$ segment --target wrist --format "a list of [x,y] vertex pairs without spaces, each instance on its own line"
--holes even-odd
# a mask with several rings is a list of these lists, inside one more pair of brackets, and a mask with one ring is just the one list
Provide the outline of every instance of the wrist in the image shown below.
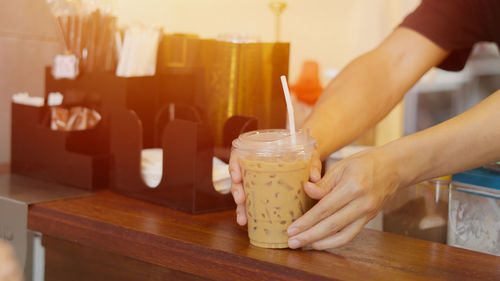
[[420,177],[422,165],[419,164],[420,160],[420,156],[416,153],[414,149],[410,149],[406,147],[405,139],[404,138],[389,143],[377,148],[383,160],[383,162],[398,180],[398,188],[409,186],[418,182]]
[[401,178],[401,186],[409,186],[440,175],[438,171],[440,166],[439,158],[436,158],[436,145],[428,141],[425,135],[419,134],[415,134],[409,136],[403,137],[386,145],[385,149],[392,152],[394,160],[398,167],[398,173]]

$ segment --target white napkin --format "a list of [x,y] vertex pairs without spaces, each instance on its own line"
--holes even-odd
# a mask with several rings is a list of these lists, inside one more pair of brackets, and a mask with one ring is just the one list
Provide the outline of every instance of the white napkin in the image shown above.
[[162,177],[163,161],[163,150],[160,148],[152,148],[150,149],[143,149],[141,153],[141,166],[142,176],[147,186],[153,188],[157,186],[160,182]]
[[[148,187],[155,188],[161,182],[163,165],[163,150],[160,148],[153,148],[149,149],[143,149],[141,155],[141,166],[142,176],[145,182]],[[231,185],[230,174],[229,176],[228,165],[221,160],[213,156],[213,163],[212,177],[215,190],[223,194],[229,193]]]
[[14,103],[27,105],[36,107],[40,107],[43,106],[44,102],[44,98],[42,97],[35,96],[31,96],[26,92],[19,92],[21,93],[17,93],[12,96],[12,100]]
[[215,189],[219,192],[223,194],[226,194],[230,192],[231,184],[230,173],[229,175],[228,165],[217,157],[213,157],[213,163],[212,178],[214,186]]

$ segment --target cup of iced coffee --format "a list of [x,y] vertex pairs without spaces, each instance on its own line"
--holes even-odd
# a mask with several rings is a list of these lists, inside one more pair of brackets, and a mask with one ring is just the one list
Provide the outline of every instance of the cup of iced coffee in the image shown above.
[[288,226],[310,208],[312,201],[304,192],[304,183],[308,181],[309,177],[311,159],[316,143],[315,139],[310,136],[307,131],[299,130],[292,136],[289,131],[281,129],[246,132],[233,141],[233,148],[236,152],[241,169],[244,190],[246,198],[246,213],[248,221],[248,232],[250,243],[256,246],[268,248],[287,248],[288,235],[287,230]]

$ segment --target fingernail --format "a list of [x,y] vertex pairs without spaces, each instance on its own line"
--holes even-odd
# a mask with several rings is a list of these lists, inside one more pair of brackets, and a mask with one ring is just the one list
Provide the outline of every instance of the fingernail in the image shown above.
[[311,173],[311,175],[312,173],[311,178],[315,180],[319,180],[320,178],[321,177],[319,172],[317,171],[319,170],[314,169]]
[[234,192],[233,190],[233,196],[235,200],[238,196],[239,194],[239,193],[236,189]]
[[288,244],[289,248],[295,249],[296,248],[300,247],[300,243],[299,241],[295,239],[292,239],[288,241]]
[[299,229],[295,227],[292,227],[288,228],[287,232],[289,236],[292,236],[299,233]]
[[237,213],[237,222],[239,223],[241,220],[241,214],[239,213]]

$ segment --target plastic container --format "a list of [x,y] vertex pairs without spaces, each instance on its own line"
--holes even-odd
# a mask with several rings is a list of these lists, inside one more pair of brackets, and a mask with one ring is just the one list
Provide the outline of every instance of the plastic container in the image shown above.
[[384,231],[425,240],[442,243],[446,243],[447,237],[448,202],[449,192],[450,176],[430,180],[411,186],[405,189],[400,189],[386,206],[384,209]]
[[299,130],[294,137],[286,130],[267,130],[253,131],[240,135],[233,143],[233,149],[237,153],[242,172],[243,185],[246,198],[246,213],[248,220],[248,234],[252,245],[268,248],[288,248],[288,242],[287,228],[290,224],[307,211],[312,206],[312,200],[304,193],[303,184],[309,179],[310,163],[316,141],[305,131]]
[[500,256],[500,173],[481,168],[476,169],[457,174],[452,177],[452,186],[450,194],[448,234],[448,243],[449,245]]

